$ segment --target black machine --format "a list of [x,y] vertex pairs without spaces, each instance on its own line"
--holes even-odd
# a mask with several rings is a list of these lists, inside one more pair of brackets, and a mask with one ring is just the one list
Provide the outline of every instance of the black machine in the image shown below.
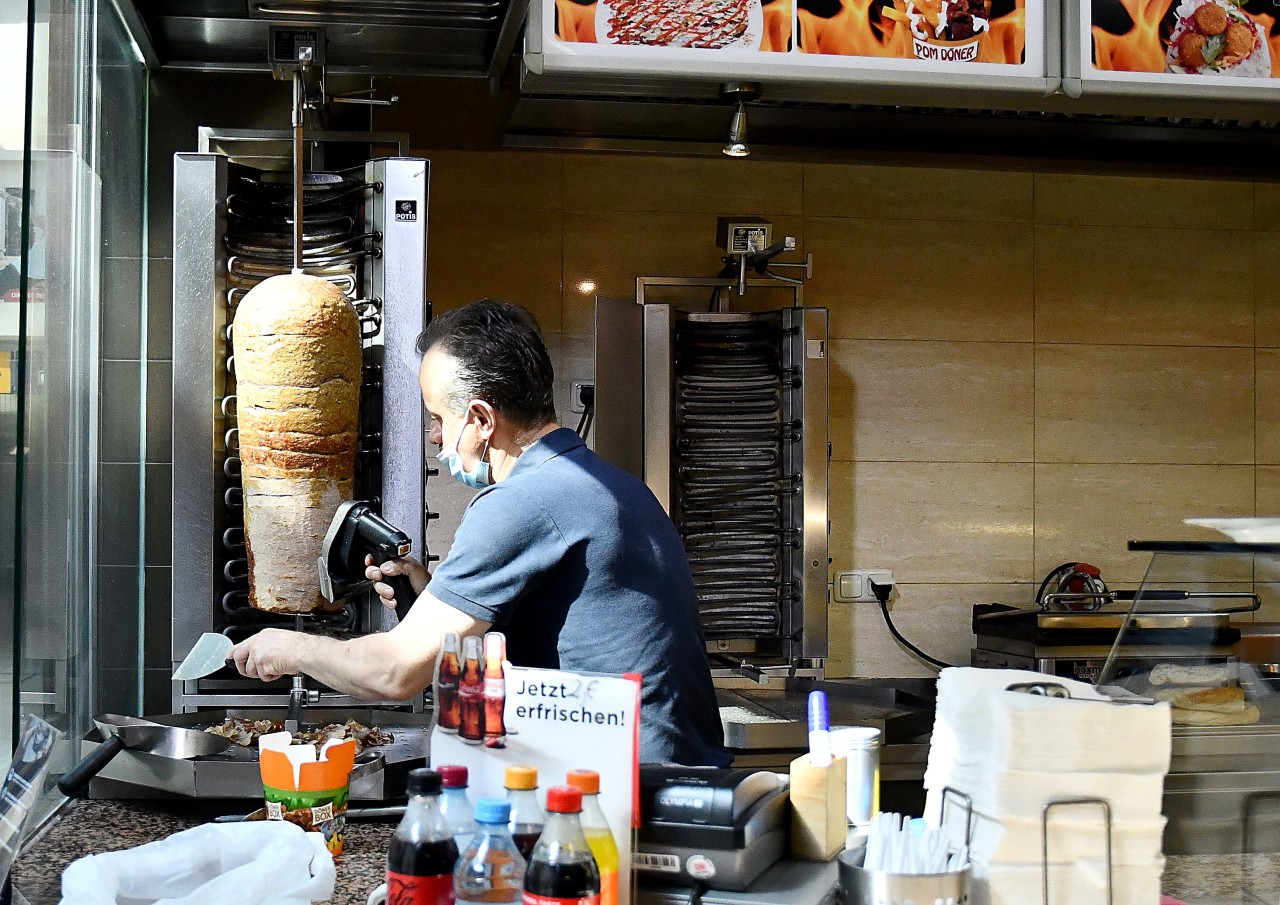
[[[317,561],[321,594],[329,601],[336,601],[368,590],[372,583],[365,578],[366,556],[371,555],[376,564],[410,555],[413,543],[408,535],[388,522],[365,501],[346,501],[338,507],[324,539],[321,554]],[[386,576],[384,581],[394,589],[397,618],[403,619],[412,605],[415,596],[407,576]]]
[[640,769],[641,799],[641,827],[632,865],[643,881],[688,886],[698,881],[711,889],[742,891],[783,856],[788,823],[789,787],[787,777],[767,771],[647,765]]

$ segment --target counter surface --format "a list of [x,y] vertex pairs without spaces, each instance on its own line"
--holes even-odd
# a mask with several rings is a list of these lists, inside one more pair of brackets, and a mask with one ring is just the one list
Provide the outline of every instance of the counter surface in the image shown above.
[[[235,802],[162,801],[82,801],[72,804],[18,861],[14,869],[15,887],[31,905],[55,905],[60,901],[60,877],[68,864],[83,855],[131,848],[195,826],[219,814],[236,812]],[[1280,901],[1280,855],[1259,855],[1177,856],[1168,858],[1163,886],[1166,892],[1195,905],[1232,905],[1259,901],[1241,894],[1246,889],[1262,896],[1262,901]],[[348,823],[344,853],[338,861],[335,892],[331,901],[337,905],[362,905],[370,891],[383,880],[386,852],[395,825],[394,821]],[[250,809],[248,802],[241,804],[240,813]]]
[[[57,823],[49,828],[19,859],[14,868],[15,889],[32,905],[56,905],[61,897],[61,876],[67,865],[81,856],[135,847],[190,828],[221,814],[237,812],[235,803],[176,801],[78,801],[69,806]],[[348,823],[342,857],[338,859],[335,892],[330,901],[336,905],[363,905],[372,889],[384,880],[386,851],[395,828],[395,821]],[[240,814],[252,808],[244,806]]]

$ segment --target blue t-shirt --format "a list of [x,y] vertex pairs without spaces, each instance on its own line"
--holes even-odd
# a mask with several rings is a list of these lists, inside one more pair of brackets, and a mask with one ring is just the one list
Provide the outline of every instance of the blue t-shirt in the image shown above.
[[511,663],[533,667],[642,675],[640,757],[642,761],[726,767],[733,759],[726,749],[706,655],[692,578],[682,542],[669,517],[642,481],[597,457],[572,430],[560,427],[524,450],[506,479],[477,493],[467,508],[448,557],[435,570],[427,590],[437,599],[506,633]]

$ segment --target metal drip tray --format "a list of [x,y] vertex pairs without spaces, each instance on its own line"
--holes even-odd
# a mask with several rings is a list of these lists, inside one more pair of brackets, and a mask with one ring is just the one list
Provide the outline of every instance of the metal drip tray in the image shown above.
[[812,684],[795,681],[783,689],[717,689],[717,698],[727,747],[737,750],[764,749],[808,749],[807,698],[809,690],[820,688],[827,692],[832,726],[859,725],[880,728],[885,744],[904,742],[929,732],[932,727],[934,711],[932,702],[893,686],[834,681]]
[[[130,750],[123,751],[101,772],[100,777],[133,787],[195,798],[261,798],[262,790],[257,747],[233,745],[223,752],[188,760],[178,760]],[[382,754],[383,766],[351,782],[352,800],[379,801],[403,797],[408,770],[426,765],[432,714],[374,709],[334,709],[308,708],[302,713],[306,725],[340,723],[349,719],[390,732],[394,738],[392,744],[365,748]],[[232,717],[283,721],[285,711],[280,708],[236,709],[147,717],[154,722],[175,727],[206,729]],[[82,739],[82,757],[103,741],[96,728]]]

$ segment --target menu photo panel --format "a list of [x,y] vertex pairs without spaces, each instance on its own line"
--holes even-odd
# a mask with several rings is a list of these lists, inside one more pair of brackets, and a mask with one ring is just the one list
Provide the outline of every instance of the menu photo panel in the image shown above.
[[1079,73],[1086,87],[1094,86],[1126,93],[1148,92],[1165,96],[1255,98],[1280,96],[1280,9],[1269,0],[1077,0]]
[[[1047,60],[1058,61],[1056,7],[1050,29],[1044,0],[534,0],[530,14],[536,17],[526,49],[526,60],[532,73],[555,72],[650,75],[661,77],[761,81],[767,87],[787,82],[854,82],[1014,88],[1044,93],[1056,86],[1056,71],[1048,72]],[[1046,35],[1053,30],[1054,53],[1046,51]],[[964,74],[971,80],[950,78],[949,74]]]

